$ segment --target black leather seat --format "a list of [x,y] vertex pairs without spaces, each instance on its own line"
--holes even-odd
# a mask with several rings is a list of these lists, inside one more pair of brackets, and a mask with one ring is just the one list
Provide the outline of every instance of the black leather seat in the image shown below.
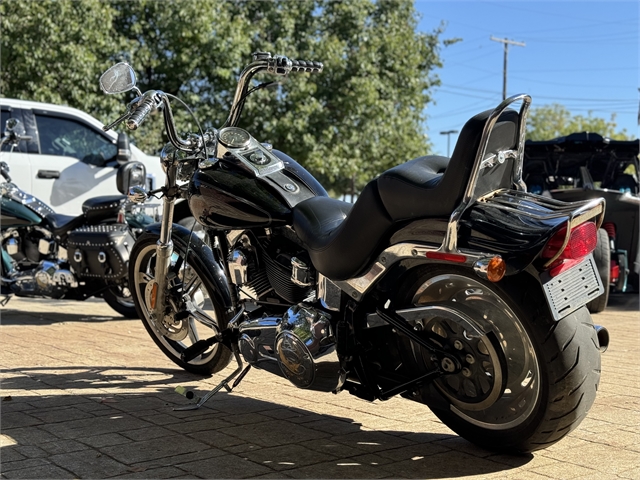
[[62,236],[70,231],[83,225],[86,223],[86,219],[84,215],[72,216],[61,214],[51,213],[45,217],[51,227],[53,234],[59,237]]
[[[421,218],[438,217],[448,218],[461,200],[468,182],[485,124],[490,114],[490,110],[477,115],[468,121],[463,128],[451,158],[436,156],[420,157],[388,170],[367,185],[352,208],[344,202],[324,197],[314,197],[299,203],[293,209],[293,229],[307,248],[315,268],[324,275],[335,280],[342,280],[359,276],[370,263],[374,256],[387,246],[389,237],[394,230],[395,223]],[[518,113],[508,109],[500,117],[491,133],[487,153],[513,148],[517,143]]]
[[82,206],[82,210],[88,222],[94,222],[116,217],[120,209],[127,199],[127,197],[123,195],[113,195],[111,196],[103,196],[91,198],[85,201]]
[[365,266],[379,245],[386,242],[385,234],[393,224],[380,201],[376,182],[372,181],[364,188],[355,205],[326,197],[313,197],[297,204],[293,210],[293,228],[307,248],[313,264],[318,271],[330,278],[338,280],[350,278]]

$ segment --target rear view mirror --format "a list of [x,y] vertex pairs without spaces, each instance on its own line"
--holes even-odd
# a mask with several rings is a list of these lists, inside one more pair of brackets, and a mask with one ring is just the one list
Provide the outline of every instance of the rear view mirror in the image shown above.
[[101,87],[104,92],[108,94],[112,94],[123,93],[133,89],[136,85],[136,77],[135,72],[129,64],[122,62],[120,62],[104,72],[99,81]]
[[128,195],[130,188],[136,186],[144,186],[146,181],[146,168],[142,163],[136,161],[132,162],[127,162],[118,169],[116,177],[117,190],[124,195]]
[[11,136],[13,133],[17,137],[22,137],[26,134],[25,129],[22,123],[19,119],[13,118],[8,118],[5,123],[4,136]]
[[131,152],[130,148],[128,135],[125,133],[118,133],[117,146],[118,149],[117,153],[116,160],[119,165],[123,165],[131,160]]

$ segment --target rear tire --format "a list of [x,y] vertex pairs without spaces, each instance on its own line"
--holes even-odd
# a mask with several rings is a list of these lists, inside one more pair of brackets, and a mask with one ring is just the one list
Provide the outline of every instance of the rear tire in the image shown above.
[[[472,319],[486,333],[492,331],[499,342],[491,342],[503,355],[503,363],[492,361],[489,357],[479,358],[478,350],[486,351],[486,347],[474,349],[476,367],[461,362],[481,378],[475,384],[494,384],[503,379],[502,394],[488,406],[469,403],[468,390],[460,386],[457,392],[446,384],[453,375],[447,375],[416,392],[412,399],[426,403],[440,420],[461,436],[484,448],[501,451],[528,452],[551,446],[578,426],[593,404],[600,378],[600,353],[596,332],[587,309],[583,307],[559,321],[553,321],[539,283],[527,274],[508,278],[497,284],[482,280],[468,270],[436,267],[416,273],[406,285],[406,305],[420,305],[435,302],[442,303],[465,312],[474,311]],[[453,341],[454,334],[442,341],[445,345]],[[461,377],[454,385],[464,385],[465,379]],[[477,367],[478,363],[487,366],[484,372]],[[425,361],[414,356],[415,365]]]
[[128,288],[120,286],[112,286],[103,293],[103,298],[110,307],[121,315],[128,319],[135,319],[140,318],[136,309],[132,295]]
[[[189,362],[184,362],[181,358],[181,353],[196,341],[206,339],[216,334],[214,328],[199,322],[193,315],[179,321],[172,317],[175,311],[171,311],[159,325],[150,316],[151,309],[147,303],[149,292],[147,285],[154,280],[156,247],[159,237],[154,234],[147,233],[138,238],[131,253],[129,267],[131,290],[139,314],[147,331],[156,344],[167,357],[182,368],[192,373],[208,376],[221,370],[227,366],[231,357],[231,351],[222,344],[215,344],[200,355]],[[189,257],[186,266],[184,261],[186,254],[183,242],[174,241],[174,251],[168,277],[175,275],[175,281],[181,284],[187,292],[192,303],[203,311],[216,322],[218,329],[223,330],[228,322],[221,307],[213,301],[215,286],[206,274],[203,262],[193,250],[189,250]],[[174,304],[181,304],[181,293],[174,299]]]
[[600,228],[597,233],[597,242],[596,247],[593,253],[594,259],[603,284],[604,293],[591,301],[586,305],[591,313],[601,313],[606,307],[610,291],[610,278],[611,260],[610,239],[606,230]]

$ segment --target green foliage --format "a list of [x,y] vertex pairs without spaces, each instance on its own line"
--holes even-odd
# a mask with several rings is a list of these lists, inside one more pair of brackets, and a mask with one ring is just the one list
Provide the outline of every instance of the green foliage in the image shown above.
[[[439,82],[434,70],[441,65],[439,57],[440,29],[430,33],[417,33],[418,20],[411,0],[355,0],[348,2],[330,0],[268,1],[242,0],[235,2],[174,0],[170,1],[27,0],[1,3],[2,29],[0,88],[3,96],[67,104],[85,110],[108,123],[120,113],[132,95],[105,96],[99,91],[97,79],[110,64],[125,59],[136,69],[140,90],[155,88],[176,95],[190,105],[205,127],[221,126],[228,115],[239,71],[250,61],[252,51],[268,51],[298,59],[323,61],[326,69],[320,75],[294,74],[284,79],[262,75],[257,81],[280,80],[276,87],[255,92],[247,102],[240,124],[261,141],[268,141],[300,162],[337,194],[360,188],[375,175],[408,159],[428,153],[429,144],[424,131],[424,108],[431,100],[430,89]],[[148,151],[157,151],[164,142],[159,114],[132,135],[138,146]],[[180,130],[193,131],[197,127],[184,110],[175,109]]]
[[548,140],[573,133],[586,131],[600,134],[615,140],[627,140],[631,139],[624,128],[622,131],[617,131],[617,125],[615,121],[615,114],[608,120],[593,116],[590,111],[586,117],[581,115],[572,115],[564,106],[557,104],[553,104],[548,106],[544,106],[533,109],[529,115],[527,123],[527,139],[538,141],[541,140]]
[[102,94],[96,80],[111,63],[112,58],[121,48],[118,37],[111,28],[114,12],[109,3],[96,0],[86,0],[81,2],[65,1],[43,1],[0,2],[1,29],[0,62],[0,88],[3,96],[39,101],[68,104],[91,113],[116,111],[117,101]]

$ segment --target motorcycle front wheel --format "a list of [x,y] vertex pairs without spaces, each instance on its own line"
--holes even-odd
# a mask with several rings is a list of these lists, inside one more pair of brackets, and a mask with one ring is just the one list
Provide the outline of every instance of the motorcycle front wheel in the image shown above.
[[[415,273],[404,286],[404,304],[408,306],[443,304],[462,313],[460,322],[447,318],[432,318],[425,322],[423,329],[441,346],[457,355],[463,368],[460,372],[445,375],[408,397],[426,404],[449,427],[460,435],[484,448],[501,451],[529,452],[550,446],[572,431],[583,420],[594,401],[600,377],[600,352],[596,333],[588,310],[584,307],[556,322],[551,315],[540,286],[534,279],[526,275],[506,279],[497,284],[491,283],[464,269],[433,267]],[[427,356],[413,353],[411,359],[419,369],[434,368]],[[487,334],[480,338],[470,334],[475,328]]]
[[227,323],[219,305],[213,301],[214,286],[202,266],[202,261],[192,249],[188,251],[188,260],[185,246],[181,242],[175,241],[168,276],[171,286],[167,299],[168,312],[162,320],[157,320],[151,316],[150,294],[155,278],[156,248],[159,236],[147,233],[138,238],[131,253],[129,267],[130,288],[135,301],[136,307],[146,329],[156,344],[168,358],[185,370],[200,375],[210,375],[224,369],[232,356],[230,350],[221,344],[215,344],[191,361],[185,363],[181,358],[181,352],[198,341],[209,338],[217,333],[214,327],[202,322],[192,315],[184,316],[185,308],[183,298],[186,293],[193,305],[213,323],[220,330],[225,328]]

